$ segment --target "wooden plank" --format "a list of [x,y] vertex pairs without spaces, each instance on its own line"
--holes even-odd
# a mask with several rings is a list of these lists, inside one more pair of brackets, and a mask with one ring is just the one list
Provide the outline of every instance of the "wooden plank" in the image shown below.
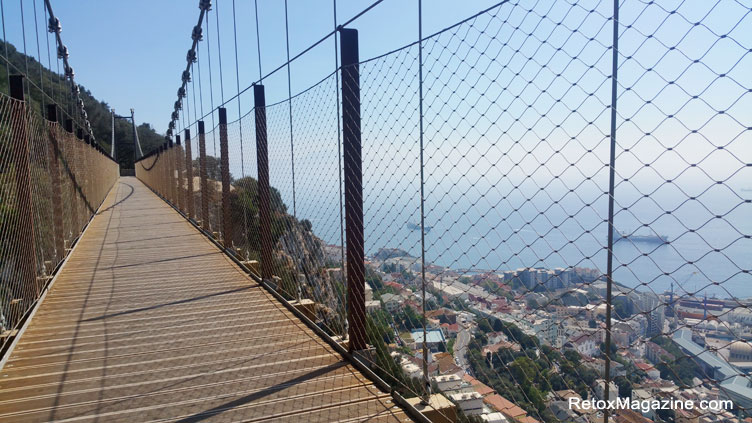
[[291,313],[180,216],[134,178],[125,177],[110,193],[100,214],[95,217],[0,373],[0,421],[31,422],[59,420],[80,421],[235,421],[360,421],[389,422],[410,421],[400,408]]

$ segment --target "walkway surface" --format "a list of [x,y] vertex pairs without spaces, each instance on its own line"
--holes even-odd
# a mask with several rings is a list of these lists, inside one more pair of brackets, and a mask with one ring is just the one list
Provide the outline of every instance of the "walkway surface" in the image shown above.
[[66,421],[86,422],[217,421],[362,422],[412,421],[390,399],[231,261],[176,212],[134,178],[122,177],[79,242],[0,374],[0,421],[17,422]]

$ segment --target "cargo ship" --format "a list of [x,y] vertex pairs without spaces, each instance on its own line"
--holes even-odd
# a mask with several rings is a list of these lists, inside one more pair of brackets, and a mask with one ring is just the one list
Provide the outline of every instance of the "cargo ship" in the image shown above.
[[[407,223],[407,228],[413,231],[418,231],[421,229],[420,224],[417,224],[410,222]],[[427,233],[431,231],[432,227],[429,226],[425,226],[425,232]]]
[[614,231],[614,242],[617,242],[621,240],[629,240],[635,242],[646,243],[661,244],[665,244],[669,243],[669,237],[664,235],[652,234],[643,235],[631,233],[627,233],[618,231]]

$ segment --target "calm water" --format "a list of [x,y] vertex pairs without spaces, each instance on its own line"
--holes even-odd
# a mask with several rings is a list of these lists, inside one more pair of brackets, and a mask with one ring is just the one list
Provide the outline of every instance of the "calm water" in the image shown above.
[[[572,193],[549,191],[544,195],[528,195],[515,191],[504,197],[498,190],[453,186],[446,190],[426,188],[426,225],[431,227],[425,238],[427,261],[455,269],[479,269],[504,270],[530,266],[550,268],[576,266],[606,270],[607,218],[607,196],[594,190],[583,190]],[[669,289],[672,282],[676,293],[707,293],[712,296],[745,298],[752,296],[752,240],[744,237],[752,234],[752,206],[736,195],[752,196],[749,192],[732,193],[726,186],[711,190],[696,200],[674,193],[661,193],[635,201],[636,195],[623,186],[615,208],[615,225],[618,230],[640,234],[659,234],[669,237],[671,243],[663,245],[622,240],[616,243],[614,249],[615,280],[627,286],[659,293]],[[412,189],[415,184],[409,183],[400,188],[390,189],[378,186],[367,186],[364,193],[366,253],[371,254],[384,247],[401,248],[416,256],[420,256],[420,231],[410,230],[407,224],[420,222],[419,191]],[[335,192],[330,201],[315,191],[296,195],[298,218],[310,218],[317,234],[328,242],[339,245],[339,206]],[[283,197],[290,198],[290,193],[283,190]]]

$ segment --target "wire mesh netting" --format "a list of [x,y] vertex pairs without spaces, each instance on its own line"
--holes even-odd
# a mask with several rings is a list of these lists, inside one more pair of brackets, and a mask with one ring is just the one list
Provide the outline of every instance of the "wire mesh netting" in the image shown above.
[[[365,321],[348,321],[348,281],[358,280],[346,272],[345,195],[348,156],[343,153],[342,135],[356,129],[341,122],[341,71],[285,101],[265,107],[273,223],[266,229],[260,222],[259,174],[254,110],[228,125],[232,233],[223,242],[260,277],[262,232],[271,233],[273,284],[289,301],[312,300],[311,318],[331,336],[343,341],[353,328],[364,333],[371,349],[358,357],[398,392],[408,397],[439,391],[458,407],[465,420],[484,415],[515,421],[625,421],[738,421],[751,415],[752,393],[747,371],[751,368],[750,257],[751,104],[750,5],[744,2],[636,2],[619,5],[617,21],[611,4],[588,2],[504,2],[409,46],[359,64],[365,266]],[[209,154],[216,162],[209,217],[201,216],[201,181],[194,175],[196,220],[208,219],[216,238],[221,240],[221,166],[217,153]],[[605,398],[638,401],[689,400],[695,408],[665,410],[646,405],[593,411],[570,404]]]
[[0,159],[3,206],[0,257],[2,276],[0,283],[0,330],[2,334],[0,350],[13,340],[25,317],[45,290],[55,270],[66,256],[118,177],[117,164],[56,124],[48,121],[36,110],[37,102],[31,103],[0,95],[0,117],[2,152]]

